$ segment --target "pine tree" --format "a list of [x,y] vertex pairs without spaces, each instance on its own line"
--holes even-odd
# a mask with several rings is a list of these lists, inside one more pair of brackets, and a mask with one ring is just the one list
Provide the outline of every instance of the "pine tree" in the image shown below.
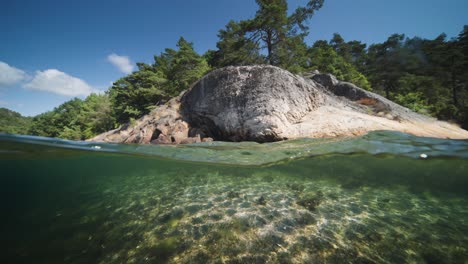
[[226,25],[226,29],[220,30],[218,36],[220,39],[217,44],[218,51],[213,51],[209,61],[208,62],[213,67],[236,66],[266,63],[264,57],[260,55],[260,46],[252,41],[246,38],[246,34],[239,23],[231,21]]
[[118,80],[109,90],[109,93],[118,123],[122,124],[128,122],[129,120],[138,118],[150,112],[154,107],[167,101],[171,98],[178,95],[182,91],[189,88],[189,86],[200,78],[210,69],[205,59],[194,51],[193,44],[181,37],[177,44],[178,50],[171,49],[167,49],[158,56],[154,56],[155,61],[153,65],[138,63],[138,70],[127,76]]
[[179,93],[183,90],[188,89],[190,85],[196,81],[204,75],[209,69],[208,64],[204,58],[196,53],[193,48],[193,44],[187,41],[182,37],[178,40],[177,46],[179,49],[174,55],[172,59],[172,67],[168,71],[167,78],[171,83],[173,89],[172,94],[175,95]]
[[[323,5],[324,0],[310,0],[305,7],[299,7],[288,17],[288,6],[286,0],[255,0],[259,7],[254,18],[248,20],[244,20],[237,23],[232,21],[226,26],[226,30],[221,30],[219,35],[220,39],[217,45],[218,49],[211,58],[210,64],[216,66],[237,65],[241,65],[266,62],[270,64],[292,69],[296,72],[304,66],[306,58],[306,46],[304,42],[304,38],[308,33],[308,27],[306,23],[312,16],[314,12],[320,9]],[[264,61],[261,54],[266,54]]]
[[294,47],[298,47],[298,40],[303,42],[303,38],[297,38],[297,36],[305,37],[308,33],[308,28],[304,23],[311,18],[315,11],[319,9],[323,6],[323,0],[310,0],[306,6],[297,8],[291,16],[287,16],[288,10],[287,0],[255,0],[259,7],[254,19],[250,20],[241,21],[241,25],[244,30],[249,33],[248,38],[256,43],[264,43],[261,47],[266,49],[268,63],[272,65],[279,65],[284,64],[284,57],[285,51],[293,51]]

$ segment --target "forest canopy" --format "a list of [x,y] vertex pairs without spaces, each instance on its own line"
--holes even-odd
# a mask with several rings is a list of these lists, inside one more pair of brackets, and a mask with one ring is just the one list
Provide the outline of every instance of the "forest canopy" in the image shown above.
[[332,73],[339,79],[353,83],[367,90],[371,90],[415,111],[441,119],[459,123],[463,128],[468,129],[468,26],[465,26],[457,37],[449,39],[443,33],[433,39],[425,39],[418,37],[409,38],[402,34],[393,34],[382,43],[376,43],[368,46],[357,40],[346,41],[339,33],[335,33],[330,40],[320,40],[313,43],[306,43],[305,38],[309,33],[308,21],[324,4],[324,0],[309,0],[306,5],[290,11],[286,0],[256,0],[258,9],[253,18],[239,21],[231,21],[219,32],[215,50],[209,50],[203,54],[197,54],[193,44],[181,37],[176,45],[177,49],[166,48],[161,54],[155,55],[153,64],[137,63],[139,69],[116,81],[104,94],[92,94],[83,100],[75,98],[66,102],[50,111],[31,118],[22,117],[17,113],[4,109],[0,109],[0,131],[10,133],[26,134],[82,140],[128,123],[148,113],[156,106],[164,103],[187,88],[211,70],[231,65],[271,64],[299,74],[317,70],[324,73]]

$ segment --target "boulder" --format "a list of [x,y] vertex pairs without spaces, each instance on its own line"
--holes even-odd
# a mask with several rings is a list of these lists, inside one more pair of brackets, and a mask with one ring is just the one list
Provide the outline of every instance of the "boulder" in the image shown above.
[[288,138],[288,131],[292,124],[299,122],[304,116],[323,104],[324,99],[316,84],[279,68],[271,66],[245,66],[241,67],[227,67],[212,72],[204,77],[193,86],[181,99],[182,114],[187,122],[193,127],[200,129],[208,136],[218,140],[239,141],[250,140],[261,142],[282,140]]

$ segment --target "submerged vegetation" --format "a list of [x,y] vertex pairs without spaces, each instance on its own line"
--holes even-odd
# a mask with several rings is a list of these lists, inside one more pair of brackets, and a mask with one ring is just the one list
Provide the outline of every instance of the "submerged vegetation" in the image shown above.
[[132,121],[150,112],[156,105],[164,103],[184,90],[210,70],[230,65],[270,64],[283,68],[295,73],[307,73],[315,70],[334,74],[339,79],[353,83],[367,90],[371,90],[415,111],[441,119],[459,123],[464,129],[468,128],[468,26],[464,27],[458,37],[449,40],[444,33],[432,40],[417,37],[409,38],[402,34],[392,34],[384,43],[376,43],[369,46],[357,40],[345,41],[340,34],[335,33],[330,41],[320,40],[312,44],[304,41],[309,32],[308,22],[315,12],[323,6],[325,0],[311,0],[304,6],[290,12],[286,0],[256,0],[259,8],[253,18],[239,21],[231,21],[220,31],[216,50],[209,50],[201,56],[194,49],[193,44],[181,37],[177,44],[177,50],[169,48],[159,55],[154,56],[154,64],[137,63],[138,70],[116,81],[105,94],[99,95],[93,94],[84,100],[73,99],[48,112],[39,115],[24,123],[9,122],[8,126],[0,125],[0,131],[72,139],[85,139]]

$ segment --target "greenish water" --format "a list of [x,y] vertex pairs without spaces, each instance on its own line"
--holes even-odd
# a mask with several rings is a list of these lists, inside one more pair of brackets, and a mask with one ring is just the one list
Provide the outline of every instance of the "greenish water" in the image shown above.
[[[0,199],[1,263],[408,263],[468,263],[468,141],[421,138],[393,132],[376,132],[360,138],[337,140],[299,140],[267,144],[245,143],[208,143],[186,146],[145,146],[89,143],[34,137],[0,135]],[[429,156],[425,159],[419,157],[422,153]]]

